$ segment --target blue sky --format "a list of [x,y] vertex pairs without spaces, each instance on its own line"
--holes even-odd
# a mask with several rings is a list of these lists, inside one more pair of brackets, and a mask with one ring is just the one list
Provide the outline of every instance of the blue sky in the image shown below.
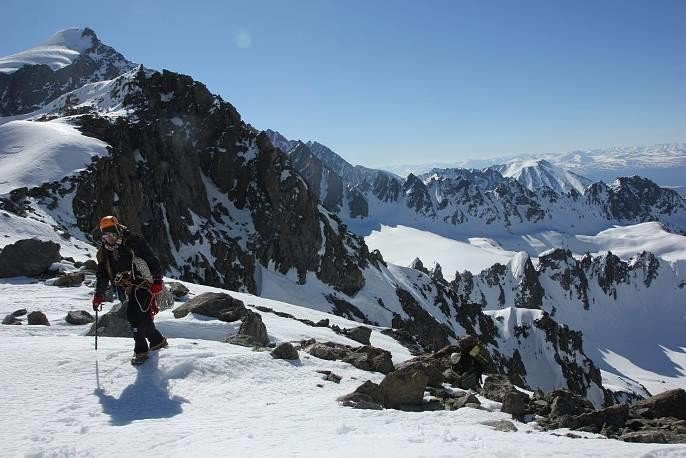
[[191,75],[237,107],[244,120],[260,129],[275,128],[290,138],[321,141],[352,163],[371,166],[436,161],[444,162],[525,153],[564,152],[576,149],[686,142],[686,1],[411,1],[305,0],[261,1],[92,1],[30,2],[9,0],[1,4],[4,18],[0,34],[0,55],[8,55],[42,42],[58,30],[73,26],[94,28],[100,39],[134,61],[156,69],[164,68]]

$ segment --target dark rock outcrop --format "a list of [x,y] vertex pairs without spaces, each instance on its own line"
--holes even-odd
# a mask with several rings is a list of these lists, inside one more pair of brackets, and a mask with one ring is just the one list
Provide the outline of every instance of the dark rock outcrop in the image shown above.
[[423,397],[427,384],[428,378],[420,364],[414,364],[405,366],[388,374],[379,385],[379,387],[383,395],[383,405],[388,408],[399,408],[406,406],[421,405],[423,401]]
[[[114,305],[110,311],[99,317],[97,324],[98,328],[98,335],[106,337],[132,337],[131,329],[126,317],[126,307],[120,302]],[[96,323],[93,324],[86,335],[92,336],[95,335],[95,329]]]
[[299,359],[299,355],[297,350],[295,349],[293,345],[287,342],[285,342],[280,344],[270,353],[272,357],[276,359],[295,360]]
[[242,322],[237,335],[230,336],[225,340],[229,343],[245,346],[250,346],[265,347],[269,342],[268,334],[266,327],[262,321],[261,316],[257,313],[247,310],[245,315],[242,318]]
[[686,391],[682,389],[676,389],[667,391],[638,402],[632,408],[632,412],[646,418],[673,417],[682,420],[686,420]]
[[189,292],[189,290],[186,286],[181,283],[177,282],[169,282],[164,285],[169,289],[169,291],[173,294],[174,298],[180,299],[186,297]]
[[521,419],[528,410],[529,397],[528,395],[517,390],[513,390],[506,393],[503,398],[501,410],[502,412],[511,414],[514,419]]
[[338,398],[338,402],[345,406],[361,409],[379,410],[383,410],[384,395],[379,385],[376,384],[370,381],[367,381],[361,385],[352,393]]
[[489,375],[484,381],[481,392],[482,395],[487,398],[499,402],[503,402],[507,394],[517,391],[516,389],[507,376],[501,375]]
[[83,282],[85,278],[84,274],[80,272],[76,272],[72,273],[66,273],[58,277],[52,281],[52,286],[65,287],[75,287],[80,286]]
[[71,311],[66,314],[65,321],[70,324],[79,325],[88,324],[94,322],[94,318],[89,312],[85,311]]
[[24,239],[5,246],[0,252],[0,278],[6,277],[25,276],[37,276],[46,272],[52,264],[61,260],[60,252],[60,247],[57,243],[49,241],[43,241],[35,239]]
[[199,295],[190,300],[173,310],[174,318],[181,318],[191,313],[217,318],[222,321],[231,322],[239,320],[249,312],[244,306],[243,302],[225,293],[217,293],[207,292]]
[[343,333],[349,338],[365,345],[370,345],[371,329],[363,326],[360,326],[355,328],[349,329],[344,329]]
[[44,313],[39,311],[33,311],[27,315],[27,324],[32,325],[37,325],[50,326],[50,322]]
[[394,370],[394,366],[392,360],[391,353],[386,350],[367,345],[352,349],[341,361],[349,363],[359,369],[370,371],[380,372],[386,374]]

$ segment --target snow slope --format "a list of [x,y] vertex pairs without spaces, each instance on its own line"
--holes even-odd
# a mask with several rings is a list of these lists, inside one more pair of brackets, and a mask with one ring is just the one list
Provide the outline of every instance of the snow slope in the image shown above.
[[418,256],[428,268],[435,263],[440,264],[446,279],[452,280],[456,271],[468,270],[477,273],[497,262],[505,265],[519,251],[527,251],[531,257],[535,257],[553,248],[560,247],[570,249],[574,255],[579,257],[588,251],[593,255],[599,255],[610,251],[622,259],[627,260],[638,253],[648,251],[669,262],[686,262],[686,237],[666,231],[660,223],[651,222],[627,226],[619,226],[602,231],[594,235],[577,235],[554,231],[535,232],[523,235],[494,235],[490,237],[471,237],[467,235],[451,238],[438,235],[430,231],[403,226],[381,226],[378,230],[374,230],[364,239],[371,250],[379,249],[387,261],[401,265],[409,265]]
[[0,195],[20,187],[34,187],[48,182],[57,181],[87,166],[95,156],[108,155],[107,144],[99,140],[82,135],[76,128],[61,120],[45,122],[15,121],[0,124],[0,168],[2,172],[0,180]]
[[[176,321],[168,311],[157,316],[158,327],[169,337],[170,347],[155,354],[141,368],[132,368],[128,363],[133,342],[123,338],[100,338],[98,351],[93,350],[93,337],[82,336],[88,326],[70,326],[61,319],[68,310],[88,308],[91,288],[85,287],[58,289],[23,278],[0,280],[0,314],[25,306],[46,311],[53,326],[0,326],[0,375],[4,383],[0,398],[3,408],[3,429],[3,455],[80,456],[162,455],[167,456],[224,456],[235,453],[244,456],[360,455],[389,456],[622,456],[654,453],[663,456],[677,456],[686,453],[686,445],[631,444],[580,433],[589,439],[559,437],[567,431],[541,432],[532,424],[517,423],[518,432],[501,433],[482,423],[510,417],[498,411],[499,404],[481,398],[486,411],[467,408],[451,411],[414,413],[391,410],[374,411],[358,410],[339,406],[335,398],[350,392],[366,380],[381,381],[383,374],[360,371],[345,363],[321,360],[302,353],[300,363],[273,359],[266,353],[220,342],[225,336],[236,332],[238,324],[190,316]],[[263,312],[270,339],[276,342],[296,340],[311,332],[323,333],[314,337],[359,345],[324,328],[314,328]],[[316,320],[321,313],[255,297],[237,294],[247,304],[262,305]],[[372,335],[373,344],[392,350],[396,363],[409,355],[375,330]],[[340,384],[323,381],[317,370],[330,370],[343,377]],[[335,323],[347,328],[357,323],[327,315]],[[213,289],[188,284],[193,294]]]
[[474,272],[479,272],[497,262],[505,264],[516,253],[504,249],[491,239],[481,238],[469,238],[467,243],[438,235],[431,232],[404,226],[397,226],[393,227],[382,225],[379,230],[374,231],[364,239],[370,250],[378,249],[383,255],[385,260],[394,264],[409,266],[415,258],[420,258],[427,267],[431,267],[435,263],[440,263],[446,279],[452,279],[456,271],[468,270]]

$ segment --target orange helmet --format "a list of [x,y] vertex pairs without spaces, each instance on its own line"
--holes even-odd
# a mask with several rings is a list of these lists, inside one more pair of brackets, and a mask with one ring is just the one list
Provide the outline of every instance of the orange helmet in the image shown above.
[[99,227],[101,232],[113,232],[118,233],[120,225],[118,219],[114,216],[106,216],[100,219]]

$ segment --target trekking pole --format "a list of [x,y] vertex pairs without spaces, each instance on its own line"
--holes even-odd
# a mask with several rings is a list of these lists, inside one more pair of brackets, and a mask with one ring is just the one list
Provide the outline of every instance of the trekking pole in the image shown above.
[[97,352],[98,344],[98,310],[96,310],[95,313],[95,349]]

